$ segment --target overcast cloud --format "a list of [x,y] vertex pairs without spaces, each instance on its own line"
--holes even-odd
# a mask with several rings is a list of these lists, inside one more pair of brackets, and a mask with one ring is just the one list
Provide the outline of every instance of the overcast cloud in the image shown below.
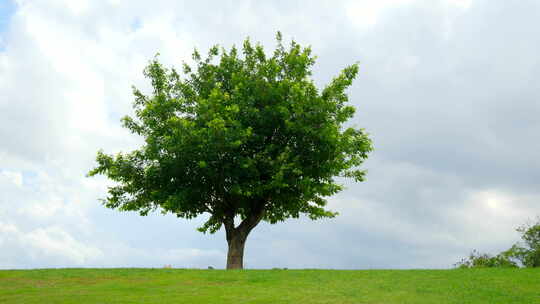
[[226,247],[223,231],[207,236],[194,230],[205,218],[189,221],[158,213],[145,217],[103,208],[97,199],[104,196],[108,182],[103,178],[85,178],[86,173],[93,165],[98,148],[107,152],[130,151],[141,141],[120,127],[119,118],[131,112],[131,85],[148,88],[141,70],[158,51],[165,65],[178,65],[189,58],[193,47],[205,52],[215,42],[226,47],[240,43],[248,36],[272,51],[276,31],[283,31],[284,37],[312,47],[319,59],[313,75],[317,84],[323,86],[344,67],[359,60],[361,71],[349,94],[358,112],[351,124],[367,129],[376,146],[365,166],[369,171],[366,182],[354,184],[345,180],[348,189],[330,199],[330,207],[340,212],[338,218],[313,222],[307,219],[291,220],[276,225],[260,224],[252,233],[247,243],[245,265],[249,268],[447,268],[474,249],[493,253],[510,247],[520,236],[513,229],[540,214],[540,191],[537,185],[540,175],[540,64],[539,55],[540,1],[447,0],[435,1],[408,0],[352,1],[266,1],[193,1],[51,0],[10,0],[0,7],[0,268],[71,267],[161,267],[167,263],[177,267],[225,267]]

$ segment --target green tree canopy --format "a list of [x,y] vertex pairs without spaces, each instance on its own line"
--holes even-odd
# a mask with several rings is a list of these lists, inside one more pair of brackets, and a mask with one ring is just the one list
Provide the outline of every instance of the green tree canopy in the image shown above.
[[316,60],[309,47],[302,47],[293,40],[287,48],[282,44],[281,33],[277,34],[277,47],[271,56],[266,55],[261,44],[254,45],[246,38],[240,51],[234,46],[228,51],[217,46],[212,47],[204,60],[196,50],[193,54],[194,65],[183,64],[181,72],[163,66],[156,57],[144,70],[144,74],[151,82],[154,91],[146,95],[134,87],[134,117],[125,116],[122,120],[123,126],[144,138],[145,142],[141,148],[132,152],[113,155],[98,152],[96,166],[88,175],[102,174],[118,183],[108,189],[108,196],[103,200],[105,207],[128,211],[137,211],[143,216],[156,209],[188,219],[207,213],[211,216],[199,230],[214,233],[224,226],[229,247],[227,268],[243,268],[243,249],[248,233],[262,220],[273,223],[305,214],[312,219],[334,217],[336,213],[325,209],[326,199],[344,188],[334,180],[339,176],[352,178],[358,182],[364,179],[365,171],[359,168],[372,149],[372,143],[364,129],[342,126],[355,112],[354,107],[347,104],[346,90],[358,73],[357,63],[347,67],[322,90],[318,89],[311,78],[311,70]]

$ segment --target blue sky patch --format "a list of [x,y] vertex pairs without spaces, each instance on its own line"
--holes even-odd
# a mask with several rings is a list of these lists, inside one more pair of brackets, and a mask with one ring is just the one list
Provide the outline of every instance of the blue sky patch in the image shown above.
[[131,29],[134,31],[136,31],[142,27],[142,21],[140,17],[136,17],[131,24]]
[[1,52],[4,48],[5,50],[5,33],[11,17],[14,13],[16,8],[14,1],[10,0],[2,0],[4,1],[0,1],[0,50]]

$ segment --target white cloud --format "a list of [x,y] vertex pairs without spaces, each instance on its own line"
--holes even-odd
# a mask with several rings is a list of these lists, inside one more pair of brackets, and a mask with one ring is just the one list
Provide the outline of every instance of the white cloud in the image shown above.
[[415,0],[387,0],[371,1],[367,0],[363,1],[354,1],[349,1],[346,6],[347,14],[353,24],[363,28],[370,27],[376,25],[381,14],[386,10],[395,7],[403,6],[404,5],[409,4]]
[[469,9],[471,6],[473,2],[473,0],[446,0],[449,4],[463,9]]
[[5,170],[0,170],[0,183],[8,182],[13,184],[19,187],[23,187],[23,177],[21,173],[20,172],[16,172]]
[[72,236],[60,227],[54,226],[39,228],[27,232],[21,231],[18,227],[13,224],[7,224],[0,222],[0,245],[4,248],[10,248],[10,250],[3,250],[0,254],[1,260],[0,268],[18,267],[25,266],[9,263],[14,253],[18,255],[17,259],[26,260],[27,263],[52,266],[81,265],[100,258],[104,255],[101,250],[78,241]]
[[75,239],[65,231],[58,227],[52,226],[53,227],[40,228],[21,235],[21,240],[24,245],[38,249],[38,251],[33,254],[41,255],[45,255],[41,258],[47,259],[47,256],[55,256],[62,258],[66,258],[69,262],[82,265],[89,260],[94,260],[103,256],[103,252],[97,248],[89,246]]
[[[482,246],[489,249],[505,244],[509,248],[516,239],[517,235],[516,228],[532,217],[537,210],[536,206],[536,202],[540,199],[540,195],[529,195],[510,193],[495,189],[472,191],[463,205],[458,208],[451,210],[451,215],[455,223],[460,226],[461,233],[466,242],[469,247]],[[496,228],[497,234],[493,233]]]

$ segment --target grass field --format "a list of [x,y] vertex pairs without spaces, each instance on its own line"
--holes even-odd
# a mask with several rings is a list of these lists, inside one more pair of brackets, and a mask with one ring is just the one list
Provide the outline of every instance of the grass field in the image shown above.
[[364,270],[360,271],[334,270],[246,270],[242,271],[163,269],[45,269],[41,270],[0,270],[0,303],[236,303],[408,303],[540,303],[540,269],[390,270]]

